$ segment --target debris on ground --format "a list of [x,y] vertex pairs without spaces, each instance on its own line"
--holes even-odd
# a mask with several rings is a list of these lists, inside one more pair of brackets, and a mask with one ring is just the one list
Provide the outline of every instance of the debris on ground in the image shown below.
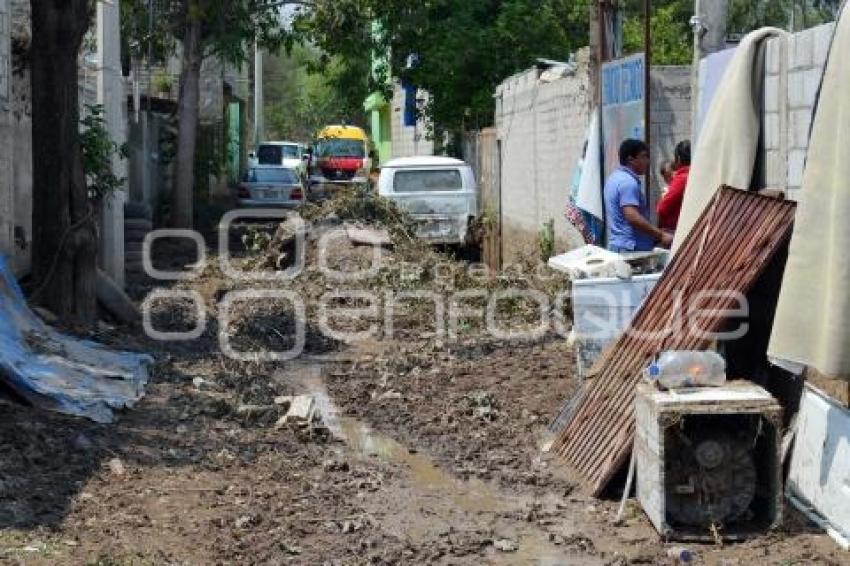
[[494,541],[493,545],[498,551],[506,553],[512,553],[516,552],[519,548],[516,542],[508,539],[499,539]]
[[392,239],[387,229],[380,229],[368,228],[360,226],[350,225],[346,225],[345,229],[348,237],[352,244],[356,245],[377,246],[388,247],[392,245]]
[[49,326],[30,309],[20,288],[5,259],[0,258],[0,364],[4,371],[0,372],[0,382],[22,399],[39,408],[84,417],[100,423],[113,422],[114,411],[132,407],[143,397],[153,359],[147,355],[113,351],[100,344],[75,338],[61,333]]
[[[21,561],[20,549],[30,546],[50,552],[36,561],[56,563],[305,563],[314,564],[520,563],[544,558],[553,563],[621,564],[666,562],[666,550],[647,521],[635,519],[614,530],[609,525],[617,504],[590,499],[549,455],[541,455],[546,420],[577,387],[574,350],[555,332],[520,341],[492,337],[483,325],[466,320],[455,338],[440,337],[433,327],[433,304],[400,309],[394,336],[344,342],[317,331],[315,304],[328,290],[427,290],[446,296],[462,290],[535,289],[551,295],[565,289],[566,277],[535,278],[532,265],[497,275],[459,260],[454,250],[432,248],[396,235],[391,214],[376,224],[354,214],[361,205],[349,198],[344,206],[329,203],[315,208],[328,213],[308,219],[304,271],[294,280],[269,284],[269,288],[293,292],[307,303],[305,358],[323,368],[316,376],[300,375],[305,359],[288,362],[237,361],[221,354],[218,328],[213,324],[193,343],[158,343],[121,328],[103,339],[109,344],[154,352],[158,361],[144,403],[108,428],[63,415],[37,413],[14,404],[2,405],[7,418],[0,422],[0,475],[8,492],[0,508],[2,560]],[[348,223],[387,229],[394,239],[374,274],[342,286],[317,269],[320,238]],[[792,514],[782,534],[719,548],[699,544],[694,550],[707,561],[841,563],[831,546]],[[226,331],[240,349],[284,348],[294,327],[291,305],[247,301],[232,304],[232,327]],[[232,281],[211,261],[202,275],[174,286],[199,292],[213,316],[226,292],[263,286]],[[325,422],[313,426],[333,426],[335,441],[320,441],[321,430],[280,423],[300,395],[311,396]],[[343,232],[327,256],[328,267],[368,269],[373,259],[372,249],[354,246]],[[151,308],[156,327],[191,323],[191,309],[167,303]],[[510,324],[539,315],[539,308],[517,301],[504,308]],[[153,258],[174,269],[197,260],[193,252]],[[265,255],[264,249],[234,255],[233,263],[244,270]],[[73,440],[83,433],[95,446],[82,451]],[[246,407],[274,407],[255,421]],[[335,323],[340,329],[359,329],[357,319]],[[125,475],[113,474],[108,462],[117,457]]]

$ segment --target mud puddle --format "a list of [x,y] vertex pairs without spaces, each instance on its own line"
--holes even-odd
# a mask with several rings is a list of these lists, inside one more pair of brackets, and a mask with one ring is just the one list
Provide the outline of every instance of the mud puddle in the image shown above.
[[[477,535],[486,556],[486,562],[492,564],[532,564],[536,565],[603,564],[598,558],[572,552],[554,545],[545,529],[520,519],[536,500],[518,494],[506,493],[480,480],[462,480],[445,472],[428,456],[406,446],[386,435],[373,430],[369,425],[356,419],[341,415],[326,389],[321,365],[310,364],[287,370],[286,379],[300,388],[302,393],[312,395],[325,424],[335,437],[345,443],[346,447],[362,457],[374,457],[405,470],[403,481],[368,496],[364,503],[389,531],[414,545],[425,544],[448,537]],[[507,553],[496,550],[495,541],[509,541],[516,549]],[[564,523],[558,530],[571,529],[566,517]]]

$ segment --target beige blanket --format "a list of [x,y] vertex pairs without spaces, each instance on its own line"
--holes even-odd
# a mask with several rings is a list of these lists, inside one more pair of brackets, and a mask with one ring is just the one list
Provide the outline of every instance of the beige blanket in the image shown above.
[[846,9],[839,22],[826,71],[814,122],[795,227],[768,355],[779,360],[812,367],[825,376],[850,380],[850,238],[850,56],[850,10]]
[[740,189],[749,189],[752,181],[759,144],[766,40],[786,33],[774,28],[763,28],[747,35],[739,45],[725,73],[703,124],[697,144],[673,248],[674,253],[693,227],[702,212],[719,187],[725,184]]

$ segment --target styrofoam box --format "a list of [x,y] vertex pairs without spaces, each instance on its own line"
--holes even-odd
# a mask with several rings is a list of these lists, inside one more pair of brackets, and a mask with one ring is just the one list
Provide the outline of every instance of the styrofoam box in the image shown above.
[[612,344],[628,326],[641,305],[661,278],[662,273],[635,276],[630,279],[608,278],[579,280],[573,281],[572,292],[574,335],[579,361],[578,374],[582,377],[606,348]]

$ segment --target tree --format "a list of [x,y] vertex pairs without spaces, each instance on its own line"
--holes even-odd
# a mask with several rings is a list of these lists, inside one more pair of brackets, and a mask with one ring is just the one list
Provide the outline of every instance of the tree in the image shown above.
[[32,275],[35,289],[30,298],[55,312],[63,321],[91,325],[96,319],[97,237],[94,206],[89,198],[79,130],[78,79],[78,55],[92,16],[90,0],[31,0],[32,33],[31,56],[33,160],[34,175],[33,196],[33,257]]
[[[407,0],[317,0],[314,6],[302,11],[296,20],[295,28],[302,39],[316,45],[329,56],[337,56],[346,60],[371,53],[387,53],[391,54],[388,74],[394,78],[408,80],[431,94],[431,103],[421,111],[440,128],[457,132],[467,128],[483,127],[492,124],[495,104],[492,94],[499,82],[534,63],[537,58],[566,60],[572,51],[587,44],[588,20],[588,3],[569,0],[436,0],[432,2],[411,2]],[[385,76],[372,76],[371,90],[386,88]],[[383,33],[373,33],[372,23],[376,23]],[[416,65],[408,65],[410,55],[415,55]],[[368,74],[360,78],[365,84],[371,79]]]
[[[665,2],[653,1],[653,12],[651,16],[652,65],[690,65],[693,57],[693,41],[689,21],[694,8],[693,0],[669,0]],[[626,17],[623,28],[625,53],[644,52],[644,17],[641,6],[639,10],[635,9]]]
[[[193,200],[195,155],[199,120],[200,75],[203,62],[209,57],[216,57],[225,63],[240,64],[246,60],[255,42],[273,49],[279,47],[285,39],[280,19],[279,7],[288,4],[304,4],[299,0],[232,0],[228,2],[217,0],[154,0],[154,27],[171,34],[182,46],[182,60],[178,109],[178,139],[176,184],[173,191],[172,224],[180,228],[191,228],[193,224]],[[147,39],[159,37],[163,34],[148,29],[140,20],[150,17],[146,10],[136,8],[126,15],[132,19],[121,26],[127,31],[137,34],[134,43],[142,47]]]
[[309,140],[321,127],[330,123],[344,123],[363,126],[363,102],[368,94],[366,81],[359,79],[368,75],[370,61],[366,56],[356,60],[344,60],[338,57],[323,59],[314,48],[297,45],[289,55],[281,54],[267,58],[265,70],[267,128],[272,139]]

